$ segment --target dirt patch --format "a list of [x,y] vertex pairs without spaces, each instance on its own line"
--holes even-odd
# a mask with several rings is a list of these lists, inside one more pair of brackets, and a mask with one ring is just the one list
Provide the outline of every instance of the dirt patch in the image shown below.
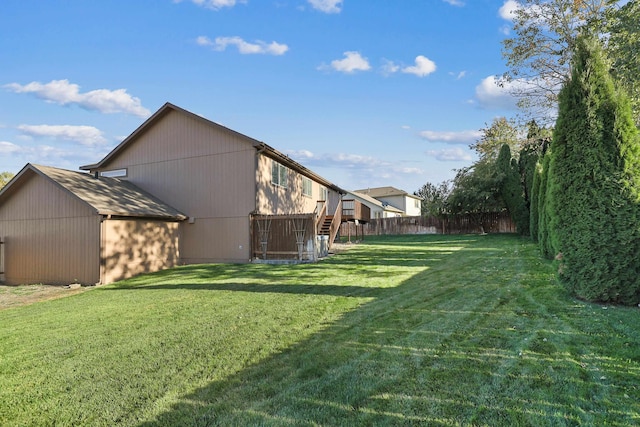
[[0,310],[30,304],[41,301],[60,298],[72,295],[86,291],[90,287],[77,287],[45,285],[26,285],[14,286],[0,285]]
[[335,253],[339,253],[347,251],[357,245],[357,242],[350,243],[344,242],[337,242],[332,244],[330,252]]

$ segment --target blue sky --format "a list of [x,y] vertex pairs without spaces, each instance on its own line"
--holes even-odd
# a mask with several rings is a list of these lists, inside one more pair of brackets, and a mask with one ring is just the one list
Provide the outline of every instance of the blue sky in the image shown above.
[[98,161],[167,101],[273,146],[343,188],[352,189],[392,185],[412,193],[427,182],[437,183],[455,176],[454,170],[471,164],[475,158],[468,146],[495,117],[515,115],[515,101],[493,83],[493,78],[507,70],[501,55],[501,41],[509,35],[508,11],[516,5],[513,0],[125,0],[96,1],[74,0],[2,0],[0,7],[0,171],[17,172],[28,162],[72,169]]

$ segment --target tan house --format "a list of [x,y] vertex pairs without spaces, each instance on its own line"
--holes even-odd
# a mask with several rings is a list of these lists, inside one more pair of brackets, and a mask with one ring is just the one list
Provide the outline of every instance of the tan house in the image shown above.
[[369,188],[354,191],[361,195],[365,195],[377,200],[382,203],[384,207],[390,206],[402,212],[402,216],[421,216],[421,198],[405,191],[391,186],[387,186],[385,187]]
[[98,163],[81,167],[85,172],[75,172],[28,164],[0,193],[0,265],[5,283],[107,283],[143,272],[153,271],[179,264],[219,262],[247,262],[258,259],[292,258],[298,260],[315,260],[329,249],[318,246],[323,234],[325,245],[331,244],[341,220],[343,190],[266,144],[222,126],[169,103],[168,102]]
[[405,216],[405,212],[387,203],[385,203],[368,195],[354,191],[349,191],[346,197],[352,198],[357,201],[370,208],[370,217],[374,219],[398,217]]

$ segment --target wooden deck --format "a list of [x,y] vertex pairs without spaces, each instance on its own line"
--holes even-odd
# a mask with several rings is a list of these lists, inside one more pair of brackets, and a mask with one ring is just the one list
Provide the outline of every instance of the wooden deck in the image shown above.
[[357,221],[361,223],[368,223],[371,219],[370,208],[367,206],[356,200],[348,199],[350,200],[345,199],[342,203],[342,222],[353,222]]

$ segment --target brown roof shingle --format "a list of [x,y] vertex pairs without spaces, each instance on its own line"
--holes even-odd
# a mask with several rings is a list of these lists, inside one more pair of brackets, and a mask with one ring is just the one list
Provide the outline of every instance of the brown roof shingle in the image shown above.
[[[30,171],[51,180],[63,189],[95,209],[98,215],[110,215],[128,217],[136,217],[157,218],[173,220],[184,220],[187,216],[126,180],[115,178],[103,177],[95,178],[92,174],[39,165],[27,164],[10,183],[7,187],[17,184],[22,176]],[[11,189],[5,187],[0,195]]]

